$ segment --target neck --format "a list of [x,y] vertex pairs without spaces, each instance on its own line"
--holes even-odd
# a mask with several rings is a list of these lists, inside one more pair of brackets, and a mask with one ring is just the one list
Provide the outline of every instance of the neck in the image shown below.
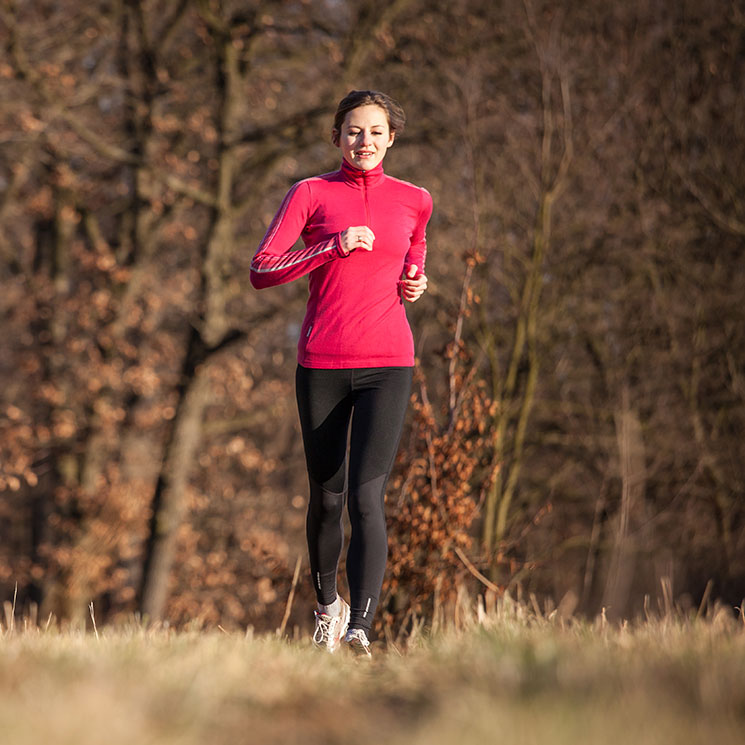
[[347,160],[342,160],[341,171],[345,179],[351,183],[358,184],[374,185],[383,179],[384,173],[382,162],[370,170],[364,170],[352,165]]

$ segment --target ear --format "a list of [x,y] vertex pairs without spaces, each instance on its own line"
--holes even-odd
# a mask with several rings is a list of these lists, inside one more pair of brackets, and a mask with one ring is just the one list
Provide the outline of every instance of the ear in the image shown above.
[[340,131],[336,128],[332,128],[332,142],[335,146],[339,147],[340,145]]
[[386,147],[389,148],[393,145],[395,138],[395,131],[391,131],[389,141]]

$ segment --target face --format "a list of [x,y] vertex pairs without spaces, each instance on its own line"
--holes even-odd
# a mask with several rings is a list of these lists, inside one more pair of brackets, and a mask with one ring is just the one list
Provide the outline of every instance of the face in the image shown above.
[[372,104],[355,108],[347,114],[338,135],[338,145],[342,151],[343,157],[349,164],[366,171],[371,170],[381,163],[389,147],[393,144],[394,134],[390,130],[386,111],[379,106]]

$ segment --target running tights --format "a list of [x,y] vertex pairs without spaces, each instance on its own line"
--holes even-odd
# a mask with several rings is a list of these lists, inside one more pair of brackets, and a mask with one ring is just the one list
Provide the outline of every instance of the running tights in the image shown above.
[[306,524],[311,573],[318,603],[332,604],[337,595],[337,570],[343,546],[343,508],[346,500],[352,528],[346,563],[351,609],[350,628],[370,629],[379,598],[387,557],[387,539],[384,508],[384,492],[398,446],[410,392],[413,367],[395,367],[344,369],[310,369],[298,366],[296,374],[296,392],[310,485],[310,498]]

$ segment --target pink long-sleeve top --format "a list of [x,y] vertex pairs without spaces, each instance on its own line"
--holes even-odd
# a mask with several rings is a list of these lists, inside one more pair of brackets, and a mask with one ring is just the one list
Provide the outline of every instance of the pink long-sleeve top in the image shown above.
[[[369,171],[361,171],[343,161],[340,170],[300,181],[289,190],[252,259],[250,279],[256,289],[279,285],[309,274],[309,298],[298,345],[298,361],[303,367],[331,369],[414,365],[414,343],[398,287],[403,273],[415,264],[419,275],[424,273],[426,254],[426,226],[432,211],[432,198],[425,189],[386,175],[381,164]],[[341,248],[340,235],[347,227],[368,225],[376,236],[372,251],[356,250],[346,255]],[[299,236],[305,248],[292,249]]]

